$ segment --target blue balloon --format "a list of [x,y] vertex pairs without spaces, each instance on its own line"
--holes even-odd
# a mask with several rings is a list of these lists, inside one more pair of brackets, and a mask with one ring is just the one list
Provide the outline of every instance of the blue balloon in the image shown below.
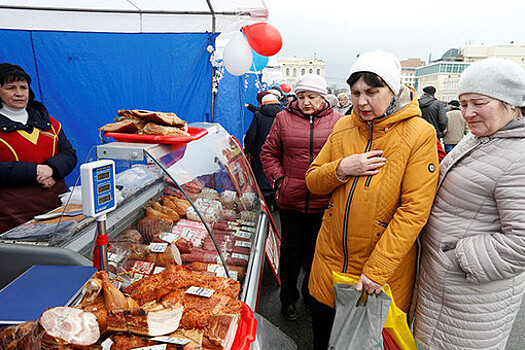
[[264,68],[265,68],[269,60],[269,57],[260,55],[252,49],[252,51],[253,61],[249,71],[260,71]]

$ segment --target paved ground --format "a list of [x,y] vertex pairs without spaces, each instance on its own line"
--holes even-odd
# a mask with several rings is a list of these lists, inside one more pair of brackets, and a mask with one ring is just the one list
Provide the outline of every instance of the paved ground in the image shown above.
[[[289,322],[282,317],[280,312],[279,287],[276,283],[271,272],[267,266],[265,266],[261,290],[258,312],[266,318],[273,324],[295,341],[299,350],[304,350],[313,349],[312,342],[311,316],[302,303],[302,299],[297,303],[298,317],[297,321],[293,322]],[[507,345],[506,350],[525,350],[525,300],[524,300]],[[278,215],[273,214],[277,226],[279,226]],[[304,274],[301,274],[298,285],[300,287]]]

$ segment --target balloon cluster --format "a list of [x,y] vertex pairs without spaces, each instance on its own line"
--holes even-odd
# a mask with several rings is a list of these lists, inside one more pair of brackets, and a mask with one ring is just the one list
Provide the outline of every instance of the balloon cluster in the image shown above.
[[267,64],[270,56],[277,54],[280,50],[282,46],[282,37],[278,30],[273,26],[267,23],[262,22],[243,27],[241,32],[237,32],[225,47],[223,55],[223,62],[226,69],[233,75],[239,76],[245,73],[249,70],[254,71],[261,71]]

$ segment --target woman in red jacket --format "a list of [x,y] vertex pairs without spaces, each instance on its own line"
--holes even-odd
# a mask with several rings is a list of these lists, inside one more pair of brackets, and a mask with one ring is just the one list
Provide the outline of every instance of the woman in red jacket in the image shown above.
[[299,298],[297,282],[301,266],[305,267],[306,273],[301,290],[304,302],[307,306],[311,297],[308,291],[308,281],[318,232],[321,225],[323,213],[328,204],[330,196],[312,194],[306,187],[305,174],[310,164],[320,151],[341,114],[335,111],[325,99],[327,92],[325,79],[315,74],[306,74],[298,78],[294,91],[296,97],[282,112],[278,113],[261,152],[261,159],[265,173],[276,190],[276,200],[279,207],[282,240],[281,244],[280,267],[281,288],[280,295],[282,315],[289,321],[294,321],[297,317],[295,305]]

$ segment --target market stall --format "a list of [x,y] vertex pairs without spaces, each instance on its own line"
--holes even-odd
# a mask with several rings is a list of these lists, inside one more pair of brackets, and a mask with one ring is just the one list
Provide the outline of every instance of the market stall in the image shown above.
[[[145,277],[160,273],[170,266],[185,266],[193,270],[220,277],[228,277],[239,282],[239,300],[252,309],[256,310],[263,264],[266,255],[274,268],[278,268],[278,237],[273,229],[269,230],[270,220],[250,168],[238,143],[219,124],[207,123],[190,124],[195,136],[181,138],[194,140],[188,143],[175,140],[169,144],[125,142],[112,142],[98,145],[89,160],[110,159],[115,160],[117,171],[116,181],[118,205],[115,210],[107,214],[108,250],[109,271],[120,276],[121,282],[125,287]],[[54,259],[51,263],[61,265],[77,264],[88,265],[92,257],[97,225],[95,220],[78,213],[79,205],[74,198],[79,195],[74,191],[63,199],[68,204],[56,211],[58,218],[51,214],[29,222],[0,235],[0,263],[11,266],[10,271],[2,272],[1,281],[5,284],[34,264],[49,264],[50,256]],[[144,135],[105,133],[117,139],[136,140]],[[158,142],[158,136],[150,136],[141,141]]]

